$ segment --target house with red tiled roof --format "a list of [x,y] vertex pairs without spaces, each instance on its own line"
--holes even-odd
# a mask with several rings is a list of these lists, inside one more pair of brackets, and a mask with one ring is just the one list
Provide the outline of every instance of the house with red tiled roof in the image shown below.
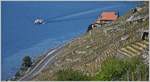
[[110,23],[116,21],[118,17],[118,13],[114,11],[105,11],[101,13],[101,14],[96,21],[95,24],[103,24]]

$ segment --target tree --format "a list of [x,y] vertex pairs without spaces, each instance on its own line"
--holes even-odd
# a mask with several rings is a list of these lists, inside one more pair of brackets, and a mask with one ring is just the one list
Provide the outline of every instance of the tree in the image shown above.
[[24,75],[24,73],[30,66],[31,68],[32,63],[31,58],[29,56],[25,56],[22,61],[23,61],[23,62],[19,70],[16,72],[15,77],[15,78],[10,79],[13,80],[14,80],[14,81],[18,79],[23,75]]
[[32,64],[32,62],[30,56],[25,56],[23,59],[23,61],[22,66],[26,68],[30,67]]
[[19,71],[17,71],[15,75],[15,77],[19,77],[21,75]]

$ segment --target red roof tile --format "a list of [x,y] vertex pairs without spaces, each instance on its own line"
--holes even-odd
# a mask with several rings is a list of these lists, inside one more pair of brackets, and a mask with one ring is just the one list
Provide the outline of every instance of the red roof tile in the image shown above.
[[117,19],[118,15],[117,16],[116,12],[102,12],[100,20],[108,20],[115,21]]

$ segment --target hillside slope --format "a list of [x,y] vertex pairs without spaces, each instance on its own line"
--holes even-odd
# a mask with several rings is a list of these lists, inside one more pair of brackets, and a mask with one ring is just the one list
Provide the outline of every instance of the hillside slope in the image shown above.
[[101,66],[102,62],[109,57],[115,56],[116,57],[121,59],[130,58],[137,56],[138,56],[142,57],[146,64],[148,63],[148,53],[144,53],[150,49],[148,49],[149,41],[147,37],[146,37],[143,41],[142,36],[145,31],[146,33],[149,28],[149,22],[148,3],[146,3],[141,7],[140,11],[138,7],[136,12],[133,8],[123,16],[119,17],[119,19],[115,22],[111,24],[104,25],[102,26],[96,25],[96,28],[93,28],[90,32],[83,35],[77,38],[71,42],[67,44],[60,50],[56,53],[54,54],[58,54],[54,63],[47,66],[48,67],[37,76],[32,79],[35,80],[54,80],[55,78],[55,72],[62,69],[66,69],[70,68],[74,70],[79,70],[83,72],[83,73],[87,75],[94,76]]

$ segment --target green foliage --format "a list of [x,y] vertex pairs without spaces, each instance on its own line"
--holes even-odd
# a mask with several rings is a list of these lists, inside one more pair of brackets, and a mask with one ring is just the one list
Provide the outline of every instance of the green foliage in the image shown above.
[[31,66],[32,64],[31,58],[29,56],[25,56],[23,59],[23,61],[22,66],[26,68],[27,66],[27,68]]
[[19,77],[21,75],[19,71],[15,74],[15,77]]
[[125,60],[121,60],[114,58],[110,58],[106,60],[103,64],[100,72],[98,72],[98,74],[96,76],[96,80],[130,80],[135,81],[140,80],[144,81],[142,80],[148,80],[148,66],[142,63],[139,58],[134,58]]
[[73,71],[72,69],[68,69],[66,70],[60,70],[56,73],[57,79],[57,80],[62,81],[79,81],[90,80],[90,77],[89,77],[78,71]]
[[30,67],[31,67],[32,63],[31,58],[29,56],[25,56],[23,59],[23,62],[19,70],[16,72],[15,76],[16,77],[11,79],[11,80],[15,80],[19,79],[23,74],[24,76],[25,71]]
[[108,59],[104,62],[103,62],[101,70],[96,76],[96,79],[99,80],[119,80],[120,76],[125,72],[126,68],[126,64],[122,61],[117,59],[111,58]]
[[145,81],[148,80],[149,76],[149,66],[144,64],[139,58],[133,58],[127,61],[128,65],[128,69],[126,74],[124,75],[129,78],[126,79],[128,80],[137,81],[137,80],[141,81]]
[[97,76],[91,77],[87,76],[83,74],[84,73],[78,71],[74,71],[71,69],[64,70],[60,70],[56,73],[57,79],[57,80],[64,81],[80,81],[93,80],[110,81],[115,81],[119,80],[126,81],[147,81],[149,77],[149,69],[148,65],[145,65],[139,58],[135,57],[130,59],[129,58],[122,60],[114,58],[109,58],[102,63],[102,65],[101,70],[95,75]]

